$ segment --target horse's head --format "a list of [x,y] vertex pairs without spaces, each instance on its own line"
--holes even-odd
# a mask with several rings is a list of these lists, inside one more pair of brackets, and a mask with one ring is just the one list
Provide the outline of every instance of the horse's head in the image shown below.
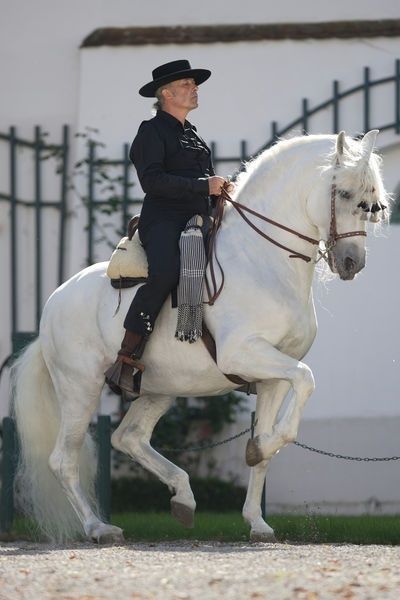
[[346,138],[343,131],[337,136],[335,149],[328,167],[323,169],[325,194],[328,186],[330,201],[322,206],[319,198],[318,207],[315,196],[310,198],[309,208],[313,213],[314,222],[319,229],[320,239],[326,240],[328,263],[332,271],[344,280],[351,280],[365,266],[366,246],[366,221],[376,223],[385,218],[388,210],[385,191],[379,169],[379,158],[372,151],[378,131],[372,130],[364,135],[363,139],[356,141]]

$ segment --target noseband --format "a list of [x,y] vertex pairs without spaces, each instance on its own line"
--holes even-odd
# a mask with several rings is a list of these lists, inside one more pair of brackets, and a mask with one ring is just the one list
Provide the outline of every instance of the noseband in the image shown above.
[[[215,243],[216,235],[221,225],[224,210],[225,202],[229,202],[236,210],[246,223],[260,235],[267,240],[282,249],[290,253],[288,258],[299,258],[308,263],[312,258],[299,252],[293,250],[270,237],[261,230],[246,216],[245,211],[267,222],[304,240],[313,245],[320,246],[320,241],[304,235],[297,231],[271,219],[244,205],[232,199],[226,189],[226,185],[224,185],[217,200],[214,218],[214,223],[209,237],[208,254],[208,261],[210,268],[211,283],[213,291],[212,293],[210,285],[206,277],[206,286],[209,299],[207,304],[212,305],[221,293],[224,283],[224,273],[215,253]],[[361,230],[348,232],[339,234],[337,231],[336,208],[337,187],[336,184],[336,174],[334,174],[332,179],[331,190],[331,204],[329,237],[325,244],[325,249],[318,248],[319,258],[314,262],[318,262],[322,259],[329,263],[329,254],[339,239],[357,236],[367,236],[366,232]],[[221,273],[221,283],[219,287],[217,285],[214,267],[214,257]]]
[[331,205],[330,226],[330,230],[329,237],[325,245],[325,251],[318,250],[320,255],[319,259],[324,258],[327,262],[328,258],[328,255],[331,250],[336,244],[337,240],[344,238],[352,237],[357,236],[367,236],[366,232],[361,230],[348,232],[340,234],[337,232],[336,209],[337,186],[336,183],[336,174],[334,174],[332,179],[331,190]]

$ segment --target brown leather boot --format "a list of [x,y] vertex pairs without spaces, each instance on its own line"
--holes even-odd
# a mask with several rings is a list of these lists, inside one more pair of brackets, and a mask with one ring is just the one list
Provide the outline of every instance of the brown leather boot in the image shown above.
[[145,367],[138,359],[142,356],[147,339],[140,334],[126,330],[116,361],[105,373],[106,382],[112,391],[120,395],[124,392],[131,395],[140,395],[140,390],[141,376]]

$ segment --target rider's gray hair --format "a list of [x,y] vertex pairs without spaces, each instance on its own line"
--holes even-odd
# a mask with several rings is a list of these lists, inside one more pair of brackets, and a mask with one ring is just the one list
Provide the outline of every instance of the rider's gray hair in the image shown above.
[[158,88],[155,93],[156,101],[153,105],[153,107],[154,111],[161,110],[163,105],[164,101],[162,94],[162,90],[168,85],[163,85]]

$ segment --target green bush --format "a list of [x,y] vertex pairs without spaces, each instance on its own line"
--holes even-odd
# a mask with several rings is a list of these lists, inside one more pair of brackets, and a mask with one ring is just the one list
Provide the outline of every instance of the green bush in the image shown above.
[[[162,511],[169,510],[171,493],[165,485],[156,480],[126,477],[112,479],[112,512],[147,511]],[[245,489],[232,483],[213,478],[202,479],[198,478],[191,478],[191,485],[197,504],[198,511],[217,511],[221,512],[234,511],[240,511],[244,503],[246,491]]]

